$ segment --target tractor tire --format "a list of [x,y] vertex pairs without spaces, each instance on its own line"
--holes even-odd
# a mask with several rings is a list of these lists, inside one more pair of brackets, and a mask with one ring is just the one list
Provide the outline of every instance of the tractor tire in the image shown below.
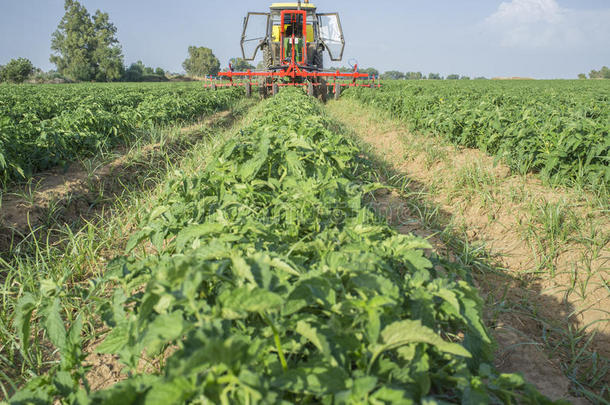
[[320,71],[324,69],[323,64],[324,66],[323,59],[323,50],[319,50],[313,54],[313,65],[315,65]]
[[328,91],[326,80],[322,79],[319,79],[319,84],[317,87],[318,98],[324,103],[327,101]]
[[265,78],[259,78],[258,83],[259,91],[259,95],[261,99],[264,99],[268,97],[268,91],[267,82]]
[[266,70],[270,69],[273,65],[273,60],[271,48],[270,46],[265,46],[263,50],[263,63]]
[[340,84],[336,84],[335,87],[335,94],[334,96],[335,100],[339,100],[341,95],[341,88]]
[[309,81],[307,87],[307,93],[309,97],[315,97],[315,87],[313,83],[313,82]]
[[246,97],[249,98],[252,96],[252,84],[250,83],[246,83],[245,87]]
[[272,89],[273,95],[274,96],[276,96],[279,92],[279,85],[277,83],[273,83]]

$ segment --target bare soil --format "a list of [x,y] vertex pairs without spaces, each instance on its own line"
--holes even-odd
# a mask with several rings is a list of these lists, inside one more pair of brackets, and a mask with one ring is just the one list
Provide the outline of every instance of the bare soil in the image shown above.
[[[487,323],[498,345],[496,366],[503,372],[520,372],[543,393],[553,399],[567,399],[575,403],[588,403],[583,399],[570,396],[571,383],[560,367],[568,360],[562,337],[579,330],[582,339],[575,343],[580,349],[588,337],[593,338],[591,348],[606,356],[610,354],[610,291],[608,287],[610,256],[610,218],[604,209],[596,209],[587,197],[570,191],[547,187],[534,176],[513,176],[509,169],[481,151],[457,148],[431,136],[410,134],[397,122],[365,108],[353,101],[344,99],[327,105],[330,115],[370,148],[371,157],[389,170],[390,175],[398,174],[409,179],[408,189],[417,199],[438,208],[436,224],[423,223],[421,214],[397,192],[377,197],[377,203],[400,232],[415,234],[429,239],[440,255],[463,262],[463,252],[456,251],[456,246],[447,246],[441,234],[448,230],[447,235],[461,234],[463,241],[460,246],[482,247],[488,262],[501,271],[475,271],[476,282],[487,304],[486,314]],[[561,232],[568,227],[568,218],[574,223],[563,240],[549,240],[542,221],[537,215],[550,205],[565,208],[566,218],[560,217],[557,226]],[[551,259],[556,273],[553,277],[540,265],[542,254],[551,248],[555,249]],[[581,240],[594,234],[599,246],[595,250]],[[555,327],[562,331],[555,337],[551,332]],[[592,271],[584,272],[585,263]],[[537,246],[534,240],[546,246]],[[608,385],[610,376],[604,376]],[[549,350],[554,345],[558,350]]]

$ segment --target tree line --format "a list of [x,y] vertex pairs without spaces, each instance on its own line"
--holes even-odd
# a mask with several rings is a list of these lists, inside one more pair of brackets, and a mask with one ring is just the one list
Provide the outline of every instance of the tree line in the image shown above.
[[[437,73],[430,73],[426,75],[421,72],[405,72],[405,73],[398,71],[388,71],[380,75],[380,79],[391,80],[468,80],[472,79],[468,76],[461,76],[457,74],[450,74],[445,79],[441,74]],[[486,79],[485,77],[476,77],[475,80],[479,80]]]
[[[51,37],[51,51],[50,62],[56,66],[56,70],[46,73],[34,67],[31,61],[25,58],[14,58],[4,66],[0,66],[0,82],[22,83],[30,78],[36,81],[49,81],[53,79],[65,79],[76,82],[83,81],[108,82],[117,81],[166,81],[171,75],[160,67],[155,68],[147,66],[141,61],[125,66],[122,48],[117,37],[117,28],[110,20],[109,14],[98,10],[92,16],[78,0],[65,0],[64,5],[65,13]],[[216,75],[220,69],[220,62],[209,48],[191,46],[188,50],[188,57],[182,65],[189,76],[199,77],[209,75]]]
[[[589,79],[610,79],[610,70],[607,66],[603,66],[600,70],[592,70],[589,74]],[[578,75],[578,78],[583,80],[587,79],[587,75],[583,73],[582,73]]]

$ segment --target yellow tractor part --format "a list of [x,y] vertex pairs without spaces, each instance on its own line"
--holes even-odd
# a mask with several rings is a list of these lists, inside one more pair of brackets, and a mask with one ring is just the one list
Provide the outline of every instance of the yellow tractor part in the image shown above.
[[[297,9],[299,5],[298,3],[274,3],[269,7],[272,9]],[[300,3],[301,9],[316,9],[316,6],[312,4],[308,3]]]
[[[314,32],[313,25],[308,23],[307,28],[307,42],[309,43],[314,42]],[[279,42],[280,40],[280,26],[278,25],[274,25],[273,27],[272,34],[273,42]],[[289,24],[286,24],[284,28],[284,32],[289,25]]]

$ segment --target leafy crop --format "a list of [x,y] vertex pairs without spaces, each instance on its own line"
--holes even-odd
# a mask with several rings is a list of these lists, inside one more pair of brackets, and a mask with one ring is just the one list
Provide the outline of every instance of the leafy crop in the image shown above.
[[576,181],[593,186],[610,186],[610,86],[603,82],[585,83],[581,82],[495,82],[481,81],[448,83],[440,82],[415,83],[400,81],[386,83],[380,91],[372,92],[361,89],[351,89],[345,94],[366,104],[378,107],[405,121],[413,130],[436,133],[457,144],[480,149],[503,158],[515,170],[522,173],[530,171],[540,172],[542,177],[557,183]]
[[[110,330],[97,351],[118,355],[129,371],[127,379],[104,391],[88,392],[85,376],[78,339],[79,322],[75,321],[66,333],[53,305],[47,322],[50,339],[61,351],[62,361],[50,374],[35,378],[11,400],[17,404],[36,399],[41,402],[150,404],[207,403],[322,403],[326,404],[391,403],[549,403],[518,375],[498,375],[491,365],[492,344],[481,321],[481,302],[465,271],[425,252],[430,244],[414,236],[398,235],[365,204],[379,185],[362,179],[372,178],[372,169],[351,141],[331,131],[318,103],[289,88],[267,103],[260,117],[220,148],[201,174],[180,177],[169,184],[157,206],[145,215],[127,247],[127,255],[113,260],[105,279],[116,287],[111,299],[102,302],[99,311]],[[142,357],[167,359],[158,374],[141,374],[137,367]]]
[[180,121],[189,121],[210,113],[226,108],[243,93],[238,89],[212,93],[204,90],[200,85],[184,84],[80,84],[60,86],[3,86],[0,95],[0,180],[4,181],[26,177],[38,171],[59,165],[65,165],[76,158],[111,148],[122,141],[136,135],[137,130],[153,125],[162,125]]

